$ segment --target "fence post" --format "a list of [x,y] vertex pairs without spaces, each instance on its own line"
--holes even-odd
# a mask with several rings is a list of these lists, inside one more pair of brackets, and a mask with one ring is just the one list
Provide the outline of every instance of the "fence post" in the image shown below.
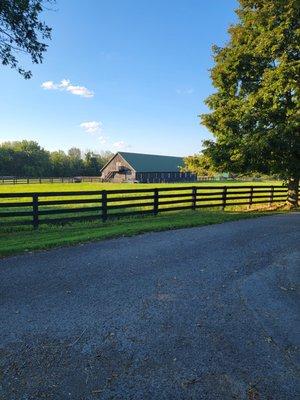
[[222,206],[222,210],[224,210],[226,206],[227,190],[227,186],[224,186],[223,188],[222,203],[223,203]]
[[38,195],[39,194],[35,193],[32,195],[33,205],[33,228],[36,229],[38,228],[39,224],[38,206]]
[[159,197],[159,194],[158,189],[154,189],[154,195],[153,200],[154,198],[153,210],[153,214],[156,215],[158,214]]
[[269,206],[271,206],[273,202],[274,192],[274,187],[272,184],[271,188],[269,202]]
[[253,201],[253,186],[250,187],[249,203],[248,208],[250,209],[252,205]]
[[106,190],[103,190],[102,193],[102,220],[104,223],[107,219],[107,194]]
[[194,210],[196,209],[197,195],[197,187],[193,187],[192,190],[192,209]]

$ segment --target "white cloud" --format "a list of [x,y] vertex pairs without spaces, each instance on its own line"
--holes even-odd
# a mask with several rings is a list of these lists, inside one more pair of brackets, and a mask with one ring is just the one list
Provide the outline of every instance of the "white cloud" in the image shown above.
[[183,95],[187,94],[190,95],[188,94],[192,94],[194,93],[194,89],[192,88],[178,88],[180,89],[176,89],[176,93],[180,95],[183,94]]
[[127,149],[131,147],[130,145],[125,142],[121,140],[122,141],[118,141],[114,143],[113,142],[113,147],[118,150]]
[[111,143],[110,138],[104,134],[103,129],[103,124],[99,121],[86,121],[84,122],[83,122],[79,125],[85,132],[94,136],[100,145],[108,145],[110,149],[111,148],[115,150],[123,150],[128,149],[131,147],[129,144],[122,140]]
[[94,134],[100,131],[101,131],[102,125],[102,123],[97,121],[88,121],[80,124],[80,127],[85,130],[85,132]]
[[46,81],[42,83],[41,87],[47,90],[51,90],[56,89],[56,86],[53,81]]
[[68,79],[63,79],[59,84],[55,83],[52,81],[46,81],[41,84],[41,87],[46,90],[54,90],[67,91],[75,95],[78,95],[84,97],[89,98],[94,96],[94,92],[90,91],[86,87],[77,85],[73,85]]
[[108,137],[102,134],[102,123],[98,121],[88,121],[80,124],[80,126],[86,133],[94,135],[98,138],[97,139],[101,145],[107,144],[108,140]]
[[105,145],[103,144],[107,144],[108,138],[104,136],[99,136],[98,141],[99,139],[100,144]]

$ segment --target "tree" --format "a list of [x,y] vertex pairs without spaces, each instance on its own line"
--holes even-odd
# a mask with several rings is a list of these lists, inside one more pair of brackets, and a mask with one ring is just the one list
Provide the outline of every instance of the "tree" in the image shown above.
[[215,166],[227,171],[241,173],[255,172],[277,174],[288,181],[289,197],[289,204],[294,207],[298,205],[298,193],[300,170],[300,147],[299,106],[300,82],[299,76],[300,68],[300,11],[299,0],[239,0],[239,7],[236,12],[239,18],[238,23],[229,29],[230,41],[224,48],[213,46],[215,64],[211,71],[212,82],[217,91],[207,98],[206,102],[211,112],[201,116],[202,123],[213,133],[215,141],[204,141],[204,154],[211,158]]
[[23,141],[5,142],[0,145],[0,175],[10,175],[22,177],[36,177],[49,176],[50,170],[50,156],[49,152],[43,149],[37,142],[24,140]]
[[192,156],[185,157],[184,159],[184,163],[183,172],[191,172],[197,175],[198,177],[203,176],[211,177],[215,175],[217,171],[213,167],[211,159],[206,155],[200,153]]
[[72,148],[68,150],[68,155],[70,171],[70,175],[83,175],[84,165],[81,155],[81,150],[78,148],[72,147],[74,148]]
[[51,29],[43,22],[39,20],[39,15],[43,12],[45,8],[44,4],[52,0],[0,0],[0,59],[3,65],[8,65],[12,68],[16,68],[25,79],[29,79],[32,75],[31,71],[23,69],[19,64],[17,57],[18,53],[25,53],[29,54],[33,63],[37,64],[43,62],[43,56],[48,46],[44,41],[51,38]]
[[99,175],[101,169],[112,156],[113,154],[109,151],[98,153],[90,150],[85,153],[84,162],[84,174],[87,176],[95,176]]
[[101,158],[96,154],[91,151],[87,151],[85,155],[84,164],[84,168],[85,175],[90,176],[95,176],[99,175],[101,167]]
[[52,167],[52,175],[56,177],[63,177],[70,176],[70,164],[68,156],[66,155],[64,151],[60,150],[52,152],[51,152],[50,156]]

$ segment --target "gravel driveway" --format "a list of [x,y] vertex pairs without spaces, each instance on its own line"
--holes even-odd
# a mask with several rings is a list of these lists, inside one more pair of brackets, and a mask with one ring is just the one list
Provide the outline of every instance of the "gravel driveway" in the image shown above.
[[219,225],[141,235],[22,255],[0,260],[0,385],[0,400],[65,400],[123,399],[160,400],[194,399],[213,400],[284,400],[299,399],[299,352],[299,299],[297,293],[300,259],[300,212],[226,223]]

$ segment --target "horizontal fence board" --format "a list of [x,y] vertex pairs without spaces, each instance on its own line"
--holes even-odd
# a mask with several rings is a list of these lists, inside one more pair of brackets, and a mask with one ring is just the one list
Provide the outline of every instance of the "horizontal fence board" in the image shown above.
[[167,194],[163,195],[159,194],[159,198],[161,199],[166,198],[178,198],[178,197],[182,198],[189,197],[193,196],[192,192],[188,193],[183,193],[171,194]]
[[119,197],[108,197],[107,200],[108,203],[115,202],[132,201],[140,200],[144,200],[153,199],[153,195],[149,195],[145,196],[137,196]]
[[265,194],[269,193],[269,194],[273,192],[274,193],[287,193],[287,190],[273,190],[275,191],[267,190],[253,190],[253,192],[254,194],[267,193]]
[[192,197],[191,199],[187,199],[175,200],[166,201],[160,202],[160,200],[158,204],[161,205],[163,205],[177,204],[184,203],[192,203],[193,201]]
[[197,193],[197,197],[214,196],[218,195],[221,196],[223,195],[223,191],[215,192],[207,192],[199,191],[198,189]]
[[39,210],[39,215],[45,215],[58,214],[71,213],[84,212],[101,211],[102,209],[102,207],[86,207],[84,208],[73,208],[57,209],[43,210]]
[[248,189],[244,191],[239,190],[237,191],[231,190],[231,188],[228,188],[227,193],[229,195],[237,195],[241,194],[248,195],[251,193],[251,189]]
[[24,192],[22,193],[0,193],[0,198],[19,198],[32,197],[34,193],[30,192]]
[[74,196],[95,195],[101,195],[103,191],[64,191],[60,192],[38,192],[8,193],[0,193],[0,198],[4,198],[27,197],[32,197],[34,193],[35,194],[39,196],[37,197],[51,197],[70,196]]
[[[176,191],[181,191],[192,190],[195,186],[197,189],[201,187],[201,186],[192,185],[190,186],[169,187],[158,188],[159,192],[163,192]],[[204,188],[203,185],[202,188]]]
[[101,197],[97,198],[87,199],[78,199],[60,200],[49,200],[43,201],[45,200],[39,201],[39,206],[57,205],[72,204],[83,204],[96,203],[101,202]]
[[15,208],[20,207],[32,206],[32,201],[30,202],[12,202],[0,203],[0,208],[4,208],[8,207],[7,208],[11,207]]
[[[261,199],[270,198],[272,195],[271,194],[261,195],[258,196],[254,194],[253,197],[253,199]],[[278,194],[277,198],[278,196],[281,197],[286,197],[286,195],[283,195],[279,196]],[[276,195],[273,195],[273,199],[275,196]]]
[[218,196],[220,197],[197,197],[197,200],[195,201],[200,202],[215,201],[220,201],[222,200],[222,196]]
[[102,191],[98,191],[72,191],[54,192],[37,192],[36,194],[40,197],[49,197],[68,196],[75,196],[94,195],[101,195],[102,193]]
[[116,209],[130,208],[137,207],[141,207],[152,206],[153,208],[153,202],[146,202],[142,203],[137,203],[133,204],[133,203],[128,204],[124,204],[118,205],[107,206],[107,210]]
[[14,217],[28,216],[32,216],[33,212],[31,211],[19,211],[11,212],[13,211],[10,211],[6,212],[0,212],[0,216],[1,218]]
[[118,194],[135,193],[145,193],[149,192],[153,193],[154,191],[154,187],[147,189],[129,189],[111,190],[107,190],[107,194]]

